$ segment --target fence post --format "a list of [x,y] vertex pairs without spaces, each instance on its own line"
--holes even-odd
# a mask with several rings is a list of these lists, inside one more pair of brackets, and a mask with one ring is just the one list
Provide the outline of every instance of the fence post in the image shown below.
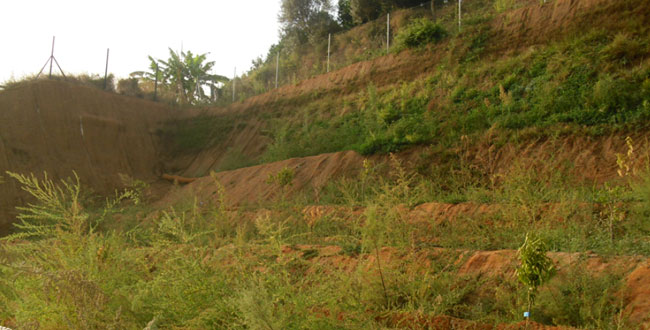
[[387,16],[387,54],[389,53],[390,43],[390,13],[388,13]]
[[461,29],[461,12],[461,8],[462,0],[458,0],[458,30],[460,33]]
[[330,69],[330,59],[331,41],[331,32],[328,36],[328,46],[327,63],[327,73],[329,73]]
[[436,17],[435,6],[435,0],[432,0],[430,4],[432,14],[432,18],[435,22]]
[[107,49],[106,62],[105,71],[104,86],[104,90],[106,90],[107,86],[107,75],[109,59],[109,53],[110,49],[108,47]]
[[278,87],[279,68],[279,58],[280,52],[278,48],[278,51],[276,55],[276,70],[275,85],[276,90]]
[[159,70],[159,66],[157,62],[156,63],[156,69],[155,80],[154,91],[154,95],[153,100],[156,101],[157,99],[157,88],[158,82]]

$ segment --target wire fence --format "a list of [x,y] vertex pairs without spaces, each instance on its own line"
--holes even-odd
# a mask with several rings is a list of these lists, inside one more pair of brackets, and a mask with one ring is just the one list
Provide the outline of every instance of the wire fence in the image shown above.
[[[390,53],[395,47],[395,39],[401,29],[414,19],[419,18],[432,19],[450,33],[460,32],[462,19],[462,0],[433,0],[408,8],[401,8],[382,15],[376,19],[342,32],[330,34],[321,40],[305,45],[306,50],[301,52],[278,49],[273,56],[269,55],[265,62],[240,75],[235,67],[232,79],[217,90],[211,90],[209,95],[198,93],[198,98],[205,98],[205,102],[224,105],[273,90],[287,84],[295,84],[299,81],[336,70],[357,62],[367,60]],[[106,51],[106,65],[103,76],[96,75],[75,79],[79,82],[123,94],[155,100],[160,100],[159,81],[145,83],[132,79],[121,79],[116,86],[113,75],[109,75],[109,61],[110,49]],[[48,77],[52,80],[52,74],[57,72],[53,67],[54,63],[65,80],[75,80],[74,77],[67,77],[54,56],[55,38],[53,38],[51,55],[36,77],[44,73],[49,63]],[[179,100],[164,100],[172,103]]]
[[408,25],[413,19],[420,18],[432,19],[450,34],[458,33],[462,28],[462,14],[463,4],[462,0],[435,0],[421,3],[409,8],[401,8],[382,15],[376,19],[342,32],[330,34],[318,41],[302,46],[309,50],[299,54],[295,49],[289,51],[281,49],[269,55],[265,62],[247,73],[240,76],[233,76],[233,83],[224,87],[229,91],[235,91],[229,99],[221,98],[221,103],[225,104],[242,100],[251,96],[269,92],[281,86],[295,84],[302,80],[333,71],[357,62],[368,60],[391,53],[396,47],[395,40],[401,29]]

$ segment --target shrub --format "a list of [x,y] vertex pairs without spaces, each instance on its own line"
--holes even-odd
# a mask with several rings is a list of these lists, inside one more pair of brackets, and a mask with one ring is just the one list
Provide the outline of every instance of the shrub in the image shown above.
[[443,27],[426,18],[414,19],[408,26],[401,30],[396,37],[397,46],[399,51],[406,48],[415,48],[424,46],[430,43],[435,43],[447,36],[447,33]]
[[[530,313],[531,308],[539,287],[551,278],[556,272],[555,267],[552,260],[546,256],[547,248],[545,242],[535,236],[534,234],[528,233],[523,244],[518,251],[519,257],[521,263],[520,267],[516,271],[519,281],[527,287],[527,298],[528,304],[526,312]],[[526,314],[528,318],[530,314]]]
[[646,53],[642,44],[637,40],[623,33],[618,33],[611,43],[606,46],[601,52],[603,59],[607,61],[618,61],[625,65],[630,63],[638,58],[642,57]]
[[127,79],[121,79],[118,81],[117,90],[118,93],[123,95],[130,96],[139,97],[143,97],[143,92],[138,83],[138,79],[134,78],[129,78]]

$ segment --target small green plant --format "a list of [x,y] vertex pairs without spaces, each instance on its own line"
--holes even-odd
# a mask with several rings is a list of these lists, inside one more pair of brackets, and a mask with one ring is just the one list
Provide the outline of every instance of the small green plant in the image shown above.
[[537,293],[538,288],[555,275],[556,269],[551,259],[546,255],[547,247],[545,243],[542,239],[537,237],[532,233],[527,233],[523,244],[518,251],[520,261],[520,265],[516,272],[519,281],[527,287],[527,308],[525,316],[528,320],[530,317],[530,312]]
[[[626,186],[605,184],[604,192],[596,200],[603,204],[603,208],[599,213],[599,217],[600,223],[606,228],[611,243],[614,243],[615,234],[618,226],[625,219],[626,213],[622,206],[623,197],[627,190]],[[616,153],[617,174],[622,179],[627,179],[634,172],[632,166],[632,159],[634,155],[634,149],[633,140],[628,136],[625,141],[628,148],[626,154]]]
[[426,18],[420,18],[414,20],[403,30],[398,33],[396,37],[397,46],[399,50],[410,48],[422,47],[428,44],[438,42],[448,35],[447,33],[441,25],[435,23],[431,20]]
[[275,174],[269,174],[266,181],[267,184],[276,184],[280,186],[280,187],[284,189],[289,186],[292,186],[295,175],[295,171],[292,169],[287,168],[289,167],[285,167]]

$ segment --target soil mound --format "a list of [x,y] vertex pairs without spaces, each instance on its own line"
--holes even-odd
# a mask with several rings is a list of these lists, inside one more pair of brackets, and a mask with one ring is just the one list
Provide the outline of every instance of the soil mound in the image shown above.
[[108,93],[88,87],[53,81],[40,81],[0,93],[0,173],[4,178],[4,183],[0,185],[0,233],[6,233],[15,217],[15,206],[24,204],[28,199],[15,181],[6,177],[5,171],[42,176],[45,171],[51,179],[58,180],[73,176],[73,170],[81,179],[82,183],[97,193],[109,193],[121,185],[119,173],[141,180],[154,180],[162,169],[156,169],[161,158],[158,139],[155,133],[158,123],[169,118],[172,114],[171,109],[161,104]]
[[365,158],[354,151],[346,151],[303,158],[294,158],[283,161],[216,173],[212,176],[207,176],[194,181],[181,189],[173,190],[159,203],[162,207],[174,204],[190,197],[196,197],[201,202],[206,202],[219,198],[219,186],[215,183],[215,179],[223,186],[226,199],[231,205],[249,205],[271,199],[283,193],[281,188],[276,184],[266,182],[270,175],[275,175],[285,168],[290,170],[295,174],[291,185],[287,187],[285,193],[289,193],[311,189],[317,194],[332,178],[352,175],[358,172]]

